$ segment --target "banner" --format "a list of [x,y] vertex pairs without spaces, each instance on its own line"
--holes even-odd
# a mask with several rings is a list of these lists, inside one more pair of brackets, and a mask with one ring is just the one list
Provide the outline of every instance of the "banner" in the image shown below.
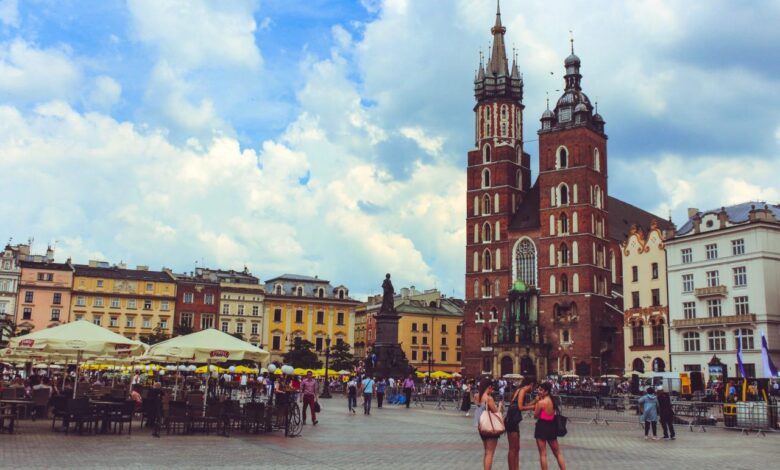
[[765,336],[763,330],[761,333],[761,350],[764,373],[766,377],[778,377],[778,371],[777,367],[773,364],[772,360],[768,352],[768,344]]

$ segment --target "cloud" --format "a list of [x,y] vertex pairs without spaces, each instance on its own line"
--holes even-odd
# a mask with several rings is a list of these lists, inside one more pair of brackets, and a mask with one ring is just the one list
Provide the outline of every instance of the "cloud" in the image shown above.
[[108,111],[121,99],[122,87],[118,82],[112,78],[104,75],[100,75],[94,79],[91,89],[88,93],[87,98],[87,103],[91,108],[104,111]]
[[17,0],[0,0],[0,22],[6,25],[13,27],[19,27],[19,16]]
[[135,31],[139,40],[159,50],[160,55],[172,65],[186,69],[204,66],[222,65],[255,68],[262,64],[262,56],[254,41],[254,33],[257,27],[253,17],[255,2],[251,1],[227,2],[216,2],[181,0],[129,0],[128,6]]
[[424,130],[418,127],[402,127],[399,131],[403,136],[414,141],[422,149],[432,156],[438,156],[441,152],[444,141],[443,137],[431,137],[427,135]]
[[3,96],[3,102],[22,103],[38,102],[53,99],[62,99],[71,100],[77,96],[82,79],[82,74],[81,70],[70,57],[70,51],[66,48],[38,48],[22,39],[17,39],[10,42],[0,43],[0,92]]

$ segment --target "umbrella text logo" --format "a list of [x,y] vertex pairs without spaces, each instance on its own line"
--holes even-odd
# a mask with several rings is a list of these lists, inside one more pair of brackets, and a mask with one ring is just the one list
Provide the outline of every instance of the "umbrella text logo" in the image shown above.
[[31,339],[24,339],[19,342],[19,346],[22,347],[33,347],[35,340]]
[[219,357],[228,358],[230,354],[228,351],[222,350],[215,350],[210,352],[210,357]]

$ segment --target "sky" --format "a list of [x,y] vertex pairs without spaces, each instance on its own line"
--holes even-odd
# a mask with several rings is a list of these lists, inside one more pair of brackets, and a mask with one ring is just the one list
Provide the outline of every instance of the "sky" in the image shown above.
[[[17,243],[33,238],[36,252],[55,244],[57,259],[84,263],[91,259],[187,271],[199,266],[250,270],[263,280],[285,273],[315,275],[348,286],[355,297],[379,292],[384,273],[391,272],[396,287],[438,288],[447,295],[463,296],[466,228],[465,155],[473,146],[473,81],[481,50],[488,50],[495,13],[495,0],[259,0],[221,2],[193,0],[0,0],[0,166],[3,190],[0,200],[1,235]],[[546,97],[558,99],[571,34],[582,63],[583,87],[607,122],[610,194],[683,225],[688,207],[708,209],[748,200],[780,201],[776,170],[780,161],[780,1],[679,0],[598,1],[506,0],[501,5],[509,56],[515,49],[524,81],[526,150],[537,160],[536,133]]]

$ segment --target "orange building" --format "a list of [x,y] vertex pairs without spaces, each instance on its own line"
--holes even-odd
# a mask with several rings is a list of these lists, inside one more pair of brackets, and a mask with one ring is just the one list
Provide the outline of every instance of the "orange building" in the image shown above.
[[69,321],[74,268],[69,260],[65,263],[57,263],[48,260],[40,261],[20,261],[21,269],[18,296],[16,304],[16,330],[18,335],[60,325]]

